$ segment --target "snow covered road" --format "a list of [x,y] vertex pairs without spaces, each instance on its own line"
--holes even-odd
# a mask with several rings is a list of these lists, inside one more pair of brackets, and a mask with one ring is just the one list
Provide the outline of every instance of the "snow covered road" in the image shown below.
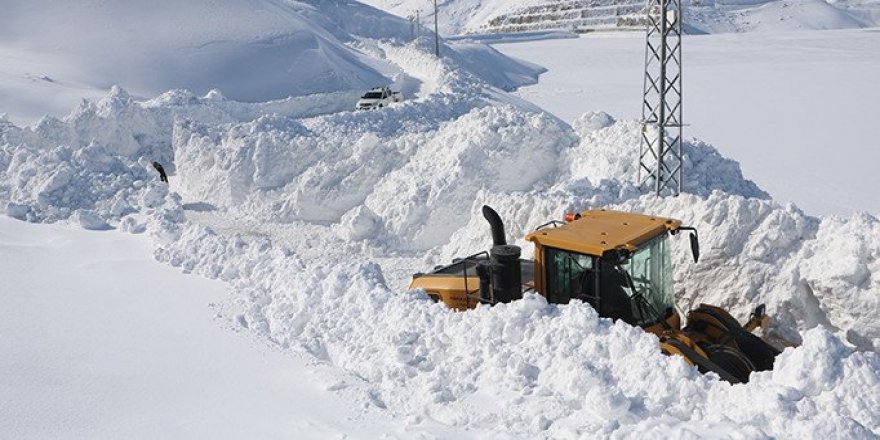
[[0,258],[4,271],[0,322],[0,438],[19,439],[72,438],[298,438],[412,438],[428,428],[406,428],[403,423],[356,405],[343,394],[327,390],[339,381],[334,373],[288,351],[282,351],[226,327],[225,319],[216,319],[218,305],[230,295],[228,284],[182,273],[150,258],[151,246],[147,237],[113,232],[91,232],[60,225],[34,225],[0,216]]

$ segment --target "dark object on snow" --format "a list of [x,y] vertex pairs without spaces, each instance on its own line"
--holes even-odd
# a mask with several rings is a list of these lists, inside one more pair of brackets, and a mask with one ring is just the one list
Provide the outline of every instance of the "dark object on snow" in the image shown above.
[[169,181],[168,180],[167,176],[163,167],[160,163],[153,161],[155,162],[152,162],[153,167],[159,172],[160,176],[160,180],[167,183]]

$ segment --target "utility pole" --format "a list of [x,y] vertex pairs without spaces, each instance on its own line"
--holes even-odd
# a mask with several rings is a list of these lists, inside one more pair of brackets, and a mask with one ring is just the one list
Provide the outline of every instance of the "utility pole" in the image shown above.
[[420,23],[420,10],[418,9],[417,8],[415,12],[416,16],[416,38],[420,38],[421,34]]
[[677,195],[681,192],[683,159],[682,146],[682,40],[681,0],[646,0],[646,42],[640,146],[638,176],[639,187],[643,188],[650,184],[651,189],[658,195],[665,192]]
[[435,42],[435,56],[439,58],[440,57],[439,46],[439,41],[438,18],[438,7],[437,0],[433,0],[434,8],[434,20]]

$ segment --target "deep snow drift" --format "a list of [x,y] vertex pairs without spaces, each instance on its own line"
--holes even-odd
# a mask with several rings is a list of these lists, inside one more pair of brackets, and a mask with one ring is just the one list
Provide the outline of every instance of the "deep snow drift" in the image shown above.
[[[854,438],[879,435],[880,333],[876,320],[880,306],[880,221],[866,213],[845,218],[811,218],[792,205],[780,205],[741,173],[739,165],[698,140],[686,143],[686,193],[674,199],[642,195],[634,185],[632,156],[638,141],[637,123],[597,112],[582,115],[570,125],[503,91],[525,83],[540,70],[481,46],[469,46],[440,61],[425,53],[426,40],[407,44],[373,35],[355,43],[372,61],[403,74],[417,97],[379,112],[315,112],[312,97],[249,104],[176,90],[142,102],[117,87],[99,101],[84,103],[65,119],[48,118],[28,128],[5,121],[0,126],[0,205],[10,217],[35,222],[68,221],[88,229],[114,229],[150,236],[155,258],[183,270],[228,282],[236,294],[217,308],[229,323],[336,371],[341,378],[327,389],[414,426],[435,425],[502,438],[565,438],[650,435],[662,437],[705,436]],[[675,247],[676,289],[682,309],[702,300],[727,307],[741,320],[755,304],[765,302],[776,319],[769,335],[802,344],[781,354],[773,370],[752,375],[750,384],[729,385],[658,352],[656,338],[636,328],[599,318],[586,304],[551,305],[535,294],[512,304],[457,313],[431,302],[423,292],[405,290],[408,274],[488,246],[488,228],[477,209],[487,202],[506,220],[508,236],[517,237],[566,211],[601,206],[672,216],[700,228],[704,260],[691,265],[684,245]],[[149,162],[160,159],[171,173],[171,187],[159,181]],[[486,73],[496,60],[505,60],[503,72]]]

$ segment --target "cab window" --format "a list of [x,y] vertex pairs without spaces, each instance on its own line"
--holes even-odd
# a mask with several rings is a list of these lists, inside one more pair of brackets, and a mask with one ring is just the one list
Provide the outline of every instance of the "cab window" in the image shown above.
[[594,257],[578,253],[552,248],[545,248],[545,259],[547,290],[547,300],[551,303],[567,304],[573,297],[589,302],[595,297],[595,282],[596,278]]

